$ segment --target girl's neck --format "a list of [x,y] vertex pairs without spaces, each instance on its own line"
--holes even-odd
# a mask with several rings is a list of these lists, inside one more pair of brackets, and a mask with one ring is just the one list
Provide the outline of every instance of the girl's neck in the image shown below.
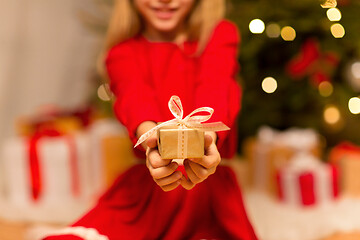
[[183,27],[179,28],[174,31],[170,32],[160,32],[153,28],[148,26],[143,33],[143,36],[147,39],[152,42],[171,42],[179,45],[186,41],[186,33]]

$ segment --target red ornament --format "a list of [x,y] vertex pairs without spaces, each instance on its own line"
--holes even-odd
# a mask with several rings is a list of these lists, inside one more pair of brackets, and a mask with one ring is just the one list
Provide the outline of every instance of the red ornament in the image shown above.
[[331,76],[339,62],[338,56],[332,52],[321,52],[318,41],[314,39],[307,39],[301,48],[301,52],[290,61],[287,66],[287,71],[292,78],[299,79],[308,76],[313,84],[317,86],[322,82],[331,80]]
[[340,6],[345,6],[350,4],[351,0],[337,0],[337,5]]

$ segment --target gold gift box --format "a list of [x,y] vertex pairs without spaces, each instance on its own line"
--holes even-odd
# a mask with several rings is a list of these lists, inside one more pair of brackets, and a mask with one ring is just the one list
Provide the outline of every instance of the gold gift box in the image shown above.
[[359,197],[360,195],[360,179],[359,175],[360,169],[360,157],[358,154],[357,156],[353,155],[354,156],[348,155],[350,156],[345,156],[343,159],[339,160],[338,165],[340,167],[341,175],[341,189],[345,195],[353,196],[355,197]]
[[[335,164],[339,168],[340,172],[340,180],[341,192],[345,195],[356,197],[360,197],[360,154],[359,150],[355,149],[344,149],[341,145],[334,148],[330,153],[329,159],[331,163]],[[358,146],[352,145],[354,148],[358,148]]]
[[110,135],[103,138],[101,142],[101,147],[103,170],[104,181],[106,185],[106,188],[110,187],[118,176],[126,170],[135,164],[135,157],[132,150],[132,144],[127,135],[123,134],[113,134],[115,135]]
[[192,129],[186,128],[180,128],[176,126],[172,126],[168,127],[163,127],[158,130],[158,147],[160,154],[163,159],[175,159],[198,158],[202,158],[204,155],[204,132],[199,130]]

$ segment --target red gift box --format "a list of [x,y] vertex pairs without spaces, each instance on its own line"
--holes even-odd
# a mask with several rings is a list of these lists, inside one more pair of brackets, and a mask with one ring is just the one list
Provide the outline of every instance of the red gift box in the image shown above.
[[337,198],[339,194],[338,182],[339,176],[338,171],[336,166],[324,163],[312,156],[308,154],[301,153],[294,157],[288,165],[280,169],[276,174],[277,182],[278,198],[283,202],[293,205],[308,206],[325,203]]

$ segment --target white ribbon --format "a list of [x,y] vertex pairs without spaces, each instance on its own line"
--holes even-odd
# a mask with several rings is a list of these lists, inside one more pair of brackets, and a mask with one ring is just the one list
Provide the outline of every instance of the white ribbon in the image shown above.
[[[196,109],[184,118],[183,117],[183,108],[179,97],[174,95],[170,99],[168,103],[168,107],[175,118],[162,123],[151,129],[142,135],[138,140],[134,147],[135,148],[143,142],[148,138],[156,131],[160,128],[166,126],[177,125],[185,128],[189,128],[206,131],[223,131],[231,129],[222,122],[206,123],[202,123],[210,119],[215,109],[208,107],[202,107]],[[194,115],[200,112],[207,112],[207,115]]]

